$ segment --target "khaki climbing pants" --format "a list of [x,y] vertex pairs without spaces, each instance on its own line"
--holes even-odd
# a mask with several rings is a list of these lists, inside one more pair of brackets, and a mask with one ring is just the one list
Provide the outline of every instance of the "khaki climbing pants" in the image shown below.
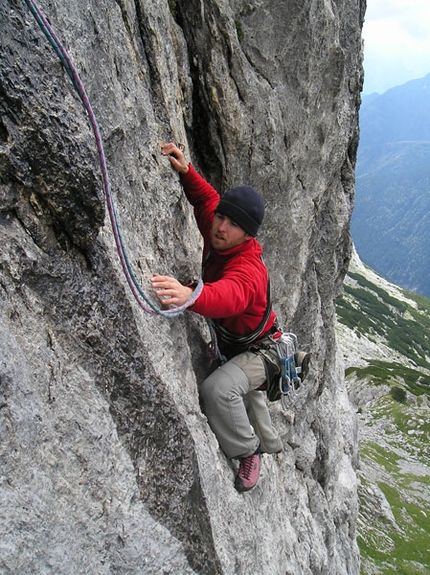
[[263,359],[259,355],[252,352],[247,352],[237,355],[217,369],[203,381],[199,388],[205,414],[222,450],[228,458],[242,458],[253,454],[259,446],[264,453],[276,453],[282,451],[282,443],[272,423],[266,402],[264,392],[256,390],[265,382],[266,377]]

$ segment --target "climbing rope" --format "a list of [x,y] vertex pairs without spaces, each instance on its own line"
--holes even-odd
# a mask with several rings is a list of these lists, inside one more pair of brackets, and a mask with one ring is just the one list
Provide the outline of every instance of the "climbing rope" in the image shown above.
[[193,304],[199,296],[203,287],[203,280],[199,281],[192,295],[183,305],[166,309],[160,308],[149,299],[142,289],[133,271],[126,252],[120,231],[120,227],[113,199],[102,140],[97,121],[80,77],[69,55],[55,33],[52,27],[34,0],[25,0],[26,3],[41,29],[55,51],[72,82],[87,112],[96,142],[102,175],[103,187],[108,207],[108,211],[118,252],[123,270],[128,284],[137,302],[145,312],[170,317],[175,317],[180,314]]

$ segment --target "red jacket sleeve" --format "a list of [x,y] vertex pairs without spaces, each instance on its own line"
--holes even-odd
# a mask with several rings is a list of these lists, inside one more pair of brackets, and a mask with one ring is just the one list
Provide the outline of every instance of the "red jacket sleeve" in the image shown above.
[[235,271],[226,269],[222,278],[214,282],[205,282],[204,287],[199,297],[190,309],[192,311],[213,319],[224,318],[235,316],[240,316],[250,305],[254,298],[256,291],[256,286],[251,276],[244,270],[236,267]]
[[180,178],[186,197],[194,209],[194,215],[200,232],[204,240],[205,246],[205,254],[209,248],[210,235],[214,213],[217,206],[220,200],[220,196],[216,190],[201,176],[197,173],[191,164],[189,164],[189,171],[185,174],[181,174]]
[[247,257],[238,257],[223,269],[223,276],[214,282],[206,281],[200,295],[194,304],[188,309],[205,317],[221,320],[220,324],[233,333],[244,334],[252,332],[260,322],[266,310],[267,304],[267,286],[268,278],[267,269],[260,260]]

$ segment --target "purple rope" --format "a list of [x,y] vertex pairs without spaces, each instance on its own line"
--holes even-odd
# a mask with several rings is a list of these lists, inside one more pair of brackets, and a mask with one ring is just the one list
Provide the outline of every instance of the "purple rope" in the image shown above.
[[192,295],[183,305],[166,309],[159,308],[148,298],[142,289],[133,271],[126,252],[120,231],[120,227],[113,200],[102,139],[96,118],[82,82],[76,69],[70,57],[58,38],[50,24],[34,0],[25,0],[36,21],[58,56],[78,93],[87,112],[95,138],[98,152],[102,175],[103,187],[108,207],[108,211],[115,241],[123,270],[128,284],[136,300],[142,309],[148,313],[161,315],[167,317],[174,317],[182,313],[197,300],[203,288],[203,281],[200,279]]

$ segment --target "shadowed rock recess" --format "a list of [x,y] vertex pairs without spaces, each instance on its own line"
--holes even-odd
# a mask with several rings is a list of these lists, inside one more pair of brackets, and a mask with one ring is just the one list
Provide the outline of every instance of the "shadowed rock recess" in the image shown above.
[[199,406],[197,385],[207,370],[204,348],[209,336],[204,320],[189,312],[171,320],[147,314],[137,304],[124,279],[105,205],[95,141],[81,100],[23,0],[0,0],[0,253],[1,310],[0,339],[0,572],[6,574],[164,574],[234,575],[359,574],[359,560],[355,529],[358,507],[355,469],[358,459],[356,420],[348,401],[335,340],[335,298],[340,294],[351,251],[349,229],[354,190],[354,170],[358,137],[357,118],[362,80],[361,30],[366,0],[40,0],[40,5],[76,65],[100,126],[123,239],[134,271],[146,291],[151,273],[166,273],[184,280],[199,276],[201,246],[192,213],[170,164],[159,152],[160,141],[184,142],[188,158],[218,190],[249,182],[264,194],[268,211],[260,238],[272,279],[274,305],[284,329],[297,332],[302,347],[313,353],[312,369],[303,393],[285,413],[278,404],[270,405],[273,419],[284,441],[284,452],[277,457],[263,455],[261,479],[254,491],[240,495],[233,488],[234,466],[224,458]]

